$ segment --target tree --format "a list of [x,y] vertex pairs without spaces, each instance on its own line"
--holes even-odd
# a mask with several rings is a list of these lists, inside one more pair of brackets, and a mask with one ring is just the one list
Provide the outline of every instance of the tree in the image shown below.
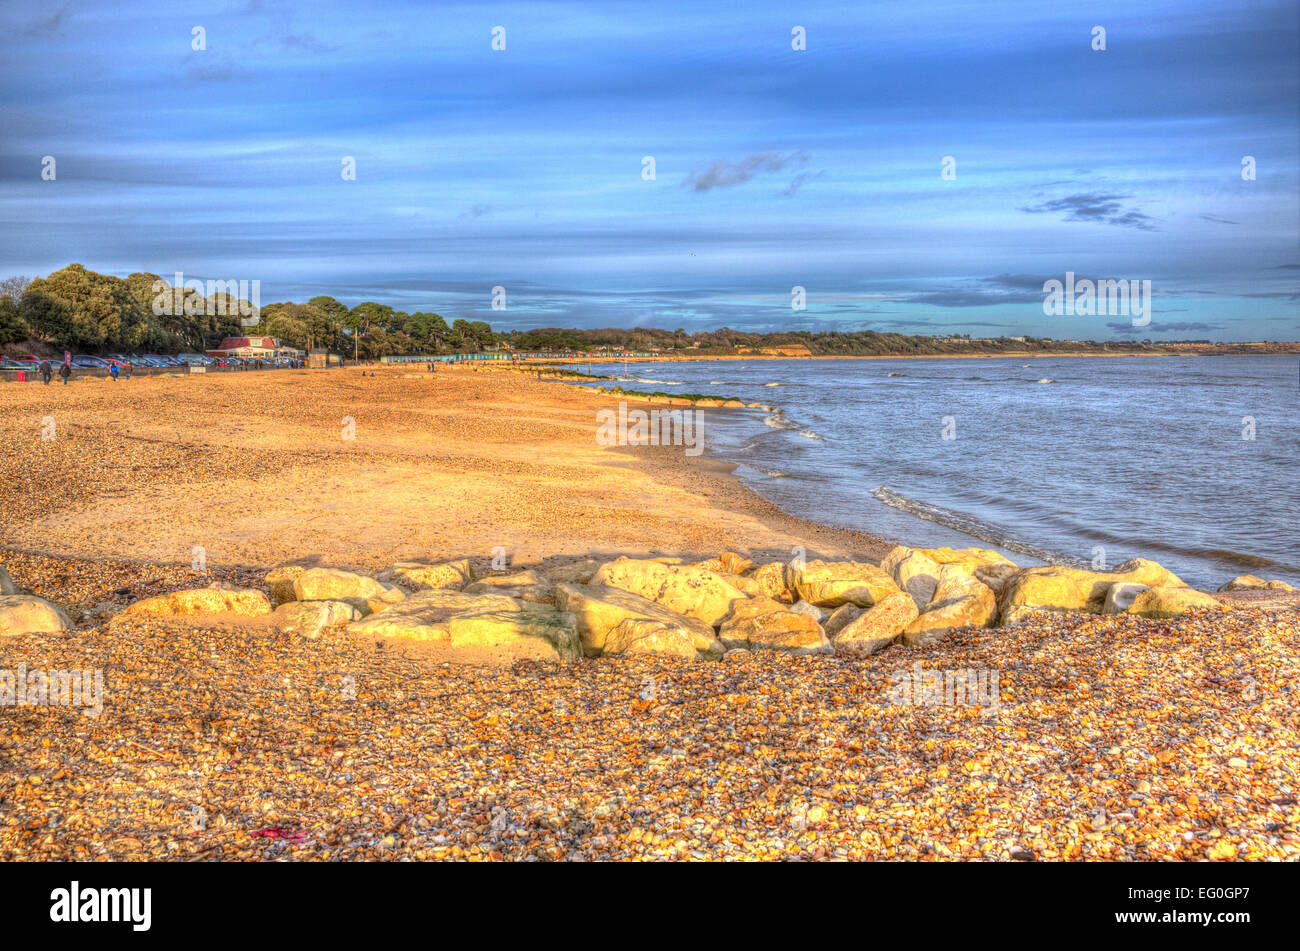
[[354,359],[359,359],[360,339],[373,328],[381,327],[391,320],[393,309],[389,306],[367,301],[353,308],[344,319],[344,324],[352,331],[354,343]]
[[20,314],[18,304],[8,296],[0,296],[0,345],[8,343],[15,343],[26,340],[31,334],[30,328]]

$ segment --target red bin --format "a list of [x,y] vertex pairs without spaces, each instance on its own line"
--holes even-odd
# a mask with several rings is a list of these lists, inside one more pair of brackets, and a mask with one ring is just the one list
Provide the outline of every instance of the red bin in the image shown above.
[[18,370],[16,378],[17,382],[26,382],[27,378],[26,370]]

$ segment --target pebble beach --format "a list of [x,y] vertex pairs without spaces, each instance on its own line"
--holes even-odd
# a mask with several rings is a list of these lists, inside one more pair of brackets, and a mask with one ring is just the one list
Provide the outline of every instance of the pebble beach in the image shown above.
[[[505,549],[511,571],[562,589],[575,564],[620,558],[694,566],[734,551],[754,565],[786,561],[797,547],[815,564],[887,564],[897,542],[792,518],[751,493],[719,462],[663,447],[600,447],[593,442],[594,413],[610,399],[511,371],[365,369],[1,387],[0,561],[15,587],[64,611],[69,629],[0,637],[0,669],[102,671],[102,709],[16,704],[0,708],[0,858],[7,860],[460,860],[507,861],[844,859],[857,860],[1293,860],[1300,856],[1296,692],[1300,595],[1280,588],[1227,591],[1172,617],[1017,609],[1015,626],[968,625],[909,647],[894,640],[863,655],[827,649],[726,648],[685,657],[632,649],[614,656],[526,659],[486,648],[457,655],[415,640],[358,636],[360,619],[296,637],[262,616],[180,617],[127,609],[173,592],[217,586],[275,596],[266,574],[277,566],[338,568],[380,578],[393,564],[463,561],[489,581]],[[925,673],[959,671],[984,676],[982,703],[951,702]],[[794,582],[781,609],[819,601]],[[744,588],[755,572],[716,570]],[[374,619],[404,608],[369,604]],[[514,587],[525,612],[542,608]],[[823,598],[819,626],[837,607]]]

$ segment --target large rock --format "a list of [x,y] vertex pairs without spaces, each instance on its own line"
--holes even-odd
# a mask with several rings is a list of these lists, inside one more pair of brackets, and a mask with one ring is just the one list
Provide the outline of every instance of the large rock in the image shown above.
[[388,590],[385,585],[371,577],[339,569],[325,568],[308,568],[297,575],[293,582],[295,601],[331,600],[364,601],[381,596]]
[[511,574],[488,576],[465,586],[464,593],[496,593],[535,603],[554,604],[554,586],[546,576],[538,571],[532,569]]
[[823,629],[827,636],[834,640],[834,636],[863,613],[864,609],[854,604],[845,604],[836,609],[823,623]]
[[919,611],[932,601],[939,577],[940,564],[932,559],[922,551],[902,546],[898,546],[891,550],[881,562],[881,569],[889,574],[900,588],[911,595]]
[[61,608],[41,598],[31,595],[0,595],[0,636],[13,636],[36,633],[54,633],[72,629],[72,622]]
[[581,648],[574,615],[565,612],[533,610],[506,610],[454,615],[447,622],[448,632],[447,643],[452,648],[481,647],[507,649],[514,659],[569,661],[581,658]]
[[916,549],[940,565],[954,564],[962,568],[969,574],[974,575],[978,568],[995,565],[1007,565],[1018,567],[996,551],[978,548],[955,549],[948,547],[927,549]]
[[789,568],[786,564],[778,562],[771,562],[760,566],[752,570],[749,576],[759,588],[759,594],[782,603],[790,604],[796,599],[789,585]]
[[869,607],[888,595],[900,590],[889,574],[875,565],[855,562],[828,562],[819,560],[807,562],[802,569],[790,567],[788,579],[789,586],[801,599],[822,607],[837,607],[846,603],[853,603],[861,607]]
[[993,623],[997,612],[997,602],[992,589],[968,573],[963,565],[949,562],[942,567],[933,599],[919,616],[909,623],[902,633],[900,640],[907,647],[922,647],[940,641],[953,629],[965,627],[984,627]]
[[272,607],[266,595],[257,590],[214,586],[204,588],[175,591],[141,600],[128,606],[119,613],[117,617],[147,616],[168,617],[214,614],[232,614],[250,617],[260,617],[271,613]]
[[296,579],[307,570],[306,566],[289,564],[276,567],[269,571],[264,579],[270,591],[270,599],[273,604],[278,605],[288,602],[295,601],[297,597],[294,586]]
[[1128,583],[1116,583],[1110,585],[1104,600],[1101,613],[1107,615],[1125,613],[1140,593],[1147,590],[1148,586]]
[[721,645],[714,636],[712,627],[698,619],[680,614],[659,603],[620,588],[600,585],[581,585],[559,584],[556,588],[556,605],[559,610],[572,612],[575,616],[584,652],[596,656],[603,650],[608,633],[626,619],[652,620],[681,628],[691,635],[695,649],[712,653],[721,653]]
[[976,567],[973,572],[973,576],[992,590],[996,598],[1000,600],[1007,584],[1010,579],[1021,571],[1019,567],[1009,562],[994,562]]
[[710,626],[717,626],[730,613],[735,602],[750,597],[745,592],[729,584],[717,574],[706,569],[682,565],[668,565],[652,560],[637,560],[621,557],[600,567],[590,584],[618,588],[659,603],[679,614],[698,619]]
[[829,651],[830,645],[819,624],[813,617],[793,610],[770,598],[758,597],[737,603],[732,613],[721,625],[719,637],[725,647],[731,648],[788,650],[800,653],[821,653]]
[[344,601],[289,601],[278,606],[270,616],[271,624],[286,634],[294,634],[309,639],[315,639],[325,628],[349,622],[359,617],[360,613],[356,608]]
[[430,563],[406,561],[397,563],[379,575],[379,580],[394,583],[410,590],[459,590],[476,578],[467,558],[439,563]]
[[447,643],[449,636],[449,622],[455,616],[501,612],[516,612],[524,610],[522,603],[512,598],[493,594],[473,595],[442,589],[431,589],[413,594],[397,605],[349,625],[349,633],[378,640],[399,639]]
[[546,569],[546,574],[551,581],[557,583],[575,583],[584,584],[588,583],[602,563],[593,559],[585,559],[556,567]]
[[753,567],[753,562],[746,559],[737,554],[730,552],[725,552],[719,557],[693,563],[693,566],[707,569],[719,574],[728,574],[741,575]]
[[1162,619],[1175,617],[1193,609],[1204,609],[1223,610],[1223,605],[1214,597],[1186,586],[1176,585],[1157,585],[1148,588],[1137,595],[1127,613],[1150,618]]
[[680,626],[667,624],[661,621],[648,619],[626,618],[607,633],[603,649],[604,656],[628,653],[642,653],[665,654],[689,661],[697,660],[697,652],[694,638],[690,632]]
[[750,596],[765,596],[763,586],[751,577],[732,574],[720,573],[717,575],[727,583]]
[[1219,588],[1219,592],[1228,592],[1246,590],[1276,590],[1288,592],[1296,590],[1293,586],[1280,580],[1267,580],[1251,575],[1242,575],[1233,579]]
[[1002,626],[1016,625],[1028,612],[1035,610],[1100,612],[1107,592],[1112,584],[1129,583],[1149,586],[1182,585],[1181,580],[1157,563],[1142,559],[1133,559],[1108,572],[1096,572],[1061,566],[1048,566],[1022,569],[1008,580],[999,603]]
[[834,648],[837,654],[854,657],[865,657],[884,649],[917,617],[918,611],[913,596],[901,590],[885,596],[843,627],[833,638]]

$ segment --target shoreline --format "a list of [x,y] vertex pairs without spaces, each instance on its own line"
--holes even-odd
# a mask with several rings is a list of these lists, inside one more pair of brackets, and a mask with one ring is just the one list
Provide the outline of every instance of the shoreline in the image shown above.
[[[1289,679],[1300,644],[1300,592],[1238,591],[1164,621],[1132,613],[1038,612],[998,629],[977,618],[923,643],[839,652],[846,631],[904,603],[918,621],[912,593],[889,582],[868,610],[805,590],[805,577],[724,562],[729,549],[784,563],[793,544],[806,543],[809,567],[876,578],[883,540],[798,520],[756,496],[725,461],[662,447],[619,449],[595,445],[593,411],[611,401],[507,374],[466,370],[436,376],[352,370],[305,378],[150,380],[132,389],[85,382],[57,390],[0,388],[0,434],[16,451],[5,457],[0,514],[59,555],[0,554],[16,584],[69,609],[70,628],[0,636],[0,669],[102,672],[93,712],[37,703],[6,707],[0,859],[297,861],[828,860],[1298,860],[1293,750],[1273,740],[1298,729]],[[610,627],[587,657],[593,615],[582,599],[627,608],[631,588],[605,588],[620,564],[655,575],[690,554],[718,561],[701,575],[754,587],[711,627],[639,597],[630,607],[681,648],[611,650]],[[305,587],[309,567],[375,568],[450,555],[472,560],[483,581],[396,596],[375,578],[315,572],[382,597],[366,617],[325,621],[350,603]],[[520,636],[501,642],[501,627],[567,626],[583,657]],[[450,618],[446,642],[416,635],[429,605],[469,603],[476,612]],[[933,684],[981,683],[980,700],[935,697]],[[59,438],[41,442],[22,430],[46,414],[57,420]],[[732,626],[751,604],[785,628]],[[275,588],[264,567],[292,563],[291,598]],[[492,638],[452,640],[458,619],[491,627]],[[498,578],[489,546],[507,543],[516,559]],[[283,622],[297,609],[321,621],[310,633]],[[860,612],[836,633],[812,616]],[[207,545],[203,566],[176,556],[198,541]],[[356,446],[339,437],[340,417],[354,421]],[[187,594],[211,608],[175,611]],[[172,558],[140,559],[159,544]],[[608,562],[573,574],[593,554]]]

